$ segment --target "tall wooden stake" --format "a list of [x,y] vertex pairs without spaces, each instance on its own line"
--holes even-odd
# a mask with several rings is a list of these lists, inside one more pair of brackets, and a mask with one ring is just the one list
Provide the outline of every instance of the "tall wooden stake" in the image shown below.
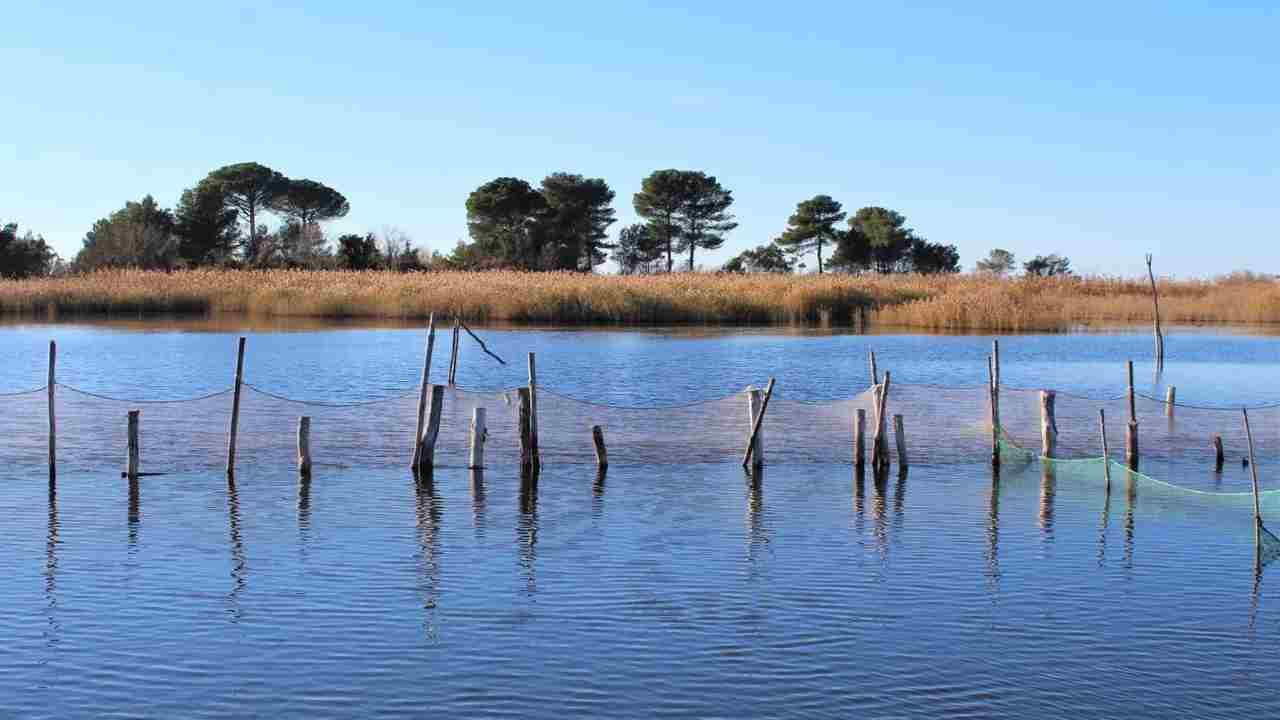
[[1040,391],[1041,417],[1042,457],[1051,459],[1056,457],[1056,443],[1058,434],[1055,409],[1056,393],[1052,391]]
[[[762,391],[755,388],[750,388],[746,391],[749,421],[748,425],[749,433],[755,426],[755,419],[759,414],[762,401]],[[752,449],[754,466],[762,466],[765,461],[763,446],[763,429],[755,436],[754,445]]]
[[899,474],[905,474],[909,467],[903,419],[902,414],[895,414],[893,417],[893,423],[897,453],[899,470]]
[[865,437],[866,415],[865,409],[858,408],[855,412],[853,426],[854,443],[853,447],[854,455],[854,463],[856,470],[860,473],[864,470],[865,464]]
[[451,350],[451,356],[447,382],[451,387],[456,385],[456,375],[458,364],[458,360],[460,340],[460,319],[455,315],[452,333]]
[[236,454],[238,427],[242,389],[246,337],[240,337],[238,343],[236,368],[234,381],[233,402],[228,438],[227,460],[226,469],[229,476],[234,474]]
[[1172,418],[1174,417],[1174,409],[1176,401],[1176,387],[1172,385],[1167,387],[1166,398],[1166,402],[1165,413],[1167,417]]
[[1152,268],[1153,257],[1149,252],[1145,257],[1152,293],[1154,313],[1153,325],[1155,348],[1155,369],[1158,374],[1163,371],[1164,349],[1164,344],[1158,300],[1158,292]]
[[302,416],[298,419],[297,442],[298,470],[301,476],[310,476],[312,469],[312,463],[310,445],[311,418],[307,416]]
[[876,356],[874,351],[869,351],[869,360],[870,384],[873,388],[879,384],[879,378],[878,374]]
[[528,387],[517,388],[518,402],[518,430],[520,445],[521,469],[522,473],[530,471],[533,467],[534,461],[532,442],[532,429],[531,422],[532,412],[531,395]]
[[421,438],[421,451],[418,463],[416,467],[418,471],[430,470],[434,465],[434,452],[437,439],[440,431],[444,398],[444,385],[430,385],[430,398],[428,418],[426,428]]
[[528,352],[528,387],[530,399],[530,446],[532,453],[532,459],[534,467],[540,467],[539,435],[538,424],[537,381],[535,352]]
[[1106,424],[1105,409],[1099,409],[1100,428],[1104,465],[1104,477],[1106,490],[1109,494],[1111,487],[1110,460],[1109,445],[1106,430]]
[[56,342],[51,340],[49,344],[48,361],[47,394],[48,426],[48,467],[50,479],[56,477],[56,404],[55,400],[56,378]]
[[1252,482],[1252,486],[1255,522],[1255,562],[1260,565],[1262,519],[1260,511],[1260,494],[1256,459],[1254,455],[1254,445],[1250,427],[1247,409],[1242,408],[1242,412],[1247,436]]
[[484,465],[484,458],[485,444],[487,439],[486,410],[482,407],[475,407],[473,411],[473,416],[470,428],[470,440],[469,469],[482,469]]
[[608,467],[608,460],[603,431],[602,426],[596,425],[592,427],[593,441],[598,468],[602,471]]
[[1126,430],[1126,463],[1130,470],[1138,471],[1139,465],[1138,422],[1136,416],[1136,400],[1134,382],[1134,369],[1132,361],[1127,361],[1127,368],[1128,383],[1127,387],[1128,413],[1129,418]]
[[140,443],[139,436],[140,410],[129,410],[127,417],[127,459],[125,477],[135,479],[139,477],[140,454]]
[[879,473],[888,467],[887,442],[885,435],[887,397],[891,382],[891,375],[890,371],[885,371],[883,381],[878,387],[876,393],[876,405],[874,419],[874,431],[872,446],[872,467],[874,472]]
[[994,355],[988,357],[990,419],[991,427],[991,466],[998,468],[1000,464],[1000,427],[999,392],[995,367]]
[[746,448],[742,462],[744,468],[751,466],[752,455],[756,439],[760,431],[776,379],[771,377],[767,385],[759,413],[755,418],[750,436],[749,436]]
[[1213,445],[1215,453],[1215,473],[1221,473],[1223,469],[1225,460],[1223,444],[1221,435],[1218,434],[1213,437]]
[[411,463],[411,468],[419,468],[422,449],[422,441],[428,396],[430,390],[429,379],[430,368],[432,360],[435,336],[435,330],[434,311],[429,316],[428,332],[425,356],[420,386],[420,392],[416,420],[416,427],[414,437],[414,446]]

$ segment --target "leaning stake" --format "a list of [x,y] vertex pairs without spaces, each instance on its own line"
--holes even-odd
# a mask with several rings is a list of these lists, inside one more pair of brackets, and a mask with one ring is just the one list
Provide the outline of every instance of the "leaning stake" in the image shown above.
[[1109,494],[1111,487],[1109,447],[1106,431],[1106,425],[1105,410],[1099,408],[1100,429],[1102,444],[1104,467],[1104,477],[1106,490]]
[[752,431],[748,439],[747,445],[742,462],[742,466],[746,468],[750,466],[752,457],[752,451],[760,431],[765,414],[775,383],[775,378],[771,377],[767,385],[759,413],[756,417],[753,424]]
[[1260,557],[1262,521],[1260,510],[1259,485],[1256,460],[1254,454],[1254,445],[1250,427],[1247,409],[1242,408],[1243,418],[1247,436],[1252,482],[1255,523],[1255,547],[1256,557]]
[[434,311],[429,317],[428,333],[425,356],[420,387],[420,392],[416,420],[416,428],[414,438],[414,447],[411,464],[411,469],[419,468],[422,450],[422,441],[429,389],[429,376],[434,346],[435,330]]
[[598,468],[603,471],[608,465],[608,460],[602,426],[596,425],[592,427],[593,440]]
[[226,470],[229,476],[234,474],[239,415],[243,378],[243,373],[246,338],[240,336],[238,344],[236,370],[234,382],[233,403],[229,429]]
[[876,404],[874,420],[875,424],[872,446],[872,468],[874,472],[880,472],[888,466],[887,449],[887,443],[885,435],[885,415],[888,395],[891,383],[891,373],[887,370],[884,374],[883,383],[878,386],[875,394]]

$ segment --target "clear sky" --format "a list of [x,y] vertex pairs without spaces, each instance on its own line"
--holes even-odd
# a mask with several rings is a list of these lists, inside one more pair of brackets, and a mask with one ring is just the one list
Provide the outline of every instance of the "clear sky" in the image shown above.
[[353,208],[328,234],[399,226],[423,246],[446,251],[466,233],[464,202],[471,189],[495,176],[514,175],[534,182],[560,169],[605,178],[617,192],[618,228],[635,219],[630,200],[646,173],[668,167],[706,170],[734,192],[739,226],[723,250],[702,257],[709,265],[775,237],[798,201],[825,192],[852,209],[871,204],[896,208],[929,240],[958,245],[966,270],[992,247],[1010,248],[1023,260],[1037,253],[1066,253],[1078,270],[1114,274],[1139,273],[1144,251],[1156,252],[1158,271],[1184,277],[1245,269],[1280,272],[1280,4],[1268,3],[956,3],[954,7],[875,2],[547,2],[67,3],[8,3],[0,49],[0,218],[41,233],[65,256],[73,256],[92,221],[149,192],[167,206],[211,169],[229,163],[257,160],[291,176],[318,179],[345,193]]

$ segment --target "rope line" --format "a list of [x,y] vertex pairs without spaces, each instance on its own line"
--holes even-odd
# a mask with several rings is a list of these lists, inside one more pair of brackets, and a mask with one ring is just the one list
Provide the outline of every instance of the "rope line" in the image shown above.
[[364,407],[404,399],[412,396],[418,390],[408,391],[396,395],[368,400],[345,403],[330,402],[293,398],[268,391],[244,381],[243,386],[267,397],[289,403],[334,408],[345,408]]
[[232,393],[231,388],[213,392],[202,396],[176,399],[155,399],[149,400],[145,399],[123,398],[100,394],[62,383],[56,383],[57,386],[85,396],[113,402],[144,405],[175,404],[201,401]]
[[47,390],[48,386],[47,384],[34,389],[0,393],[0,397],[14,397],[24,395],[39,393]]

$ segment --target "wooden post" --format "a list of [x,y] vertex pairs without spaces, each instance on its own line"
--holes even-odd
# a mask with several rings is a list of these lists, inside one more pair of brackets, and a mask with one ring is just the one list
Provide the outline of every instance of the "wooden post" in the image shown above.
[[1247,413],[1247,409],[1242,408],[1242,412],[1247,436],[1251,473],[1255,523],[1255,558],[1260,561],[1262,520],[1260,512],[1259,481],[1256,460],[1254,453],[1254,445]]
[[1136,416],[1136,405],[1134,381],[1134,370],[1132,361],[1127,361],[1127,367],[1128,387],[1127,391],[1129,419],[1126,431],[1126,464],[1132,470],[1137,471],[1139,466],[1138,422]]
[[869,351],[869,358],[870,386],[874,388],[879,384],[876,357],[874,351]]
[[312,462],[310,448],[310,440],[311,418],[308,416],[301,416],[298,421],[297,440],[297,452],[299,473],[304,476],[310,476],[312,468]]
[[[775,383],[775,378],[771,377],[767,385],[762,402],[759,414],[755,418],[751,434],[750,433],[742,462],[743,468],[750,467],[756,439],[760,431],[765,414]],[[757,462],[756,467],[760,466]]]
[[435,334],[434,311],[429,316],[428,332],[425,357],[420,385],[420,392],[417,410],[414,446],[411,463],[411,468],[419,468],[422,449],[422,442],[428,395],[430,389],[429,376],[433,353]]
[[226,467],[228,475],[234,474],[240,405],[242,389],[246,337],[241,336],[238,343],[236,369],[234,381],[233,402],[228,438],[227,460]]
[[1164,346],[1158,300],[1158,292],[1152,268],[1153,257],[1149,252],[1145,257],[1152,292],[1153,306],[1154,310],[1153,327],[1155,347],[1155,370],[1158,374],[1163,371]]
[[519,436],[522,473],[531,470],[533,466],[533,451],[531,441],[531,395],[528,387],[517,388],[518,402],[518,430]]
[[[746,392],[749,415],[749,433],[754,427],[756,418],[759,414],[762,401],[762,391],[755,388],[748,388]],[[755,437],[752,453],[754,465],[759,466],[763,465],[765,461],[763,446],[763,431],[761,430]]]
[[608,465],[607,452],[602,427],[598,425],[592,426],[592,434],[598,468],[603,471]]
[[993,355],[988,357],[990,418],[992,434],[991,439],[991,462],[993,467],[1000,467],[1000,431],[999,392],[995,356]]
[[125,476],[130,479],[136,479],[139,475],[140,453],[139,436],[140,410],[129,410],[127,417],[127,460]]
[[994,369],[993,376],[993,382],[998,396],[1001,385],[1000,347],[998,339],[993,339],[992,344],[992,356]]
[[426,429],[421,439],[421,450],[416,467],[419,471],[434,468],[434,452],[436,443],[440,430],[444,397],[444,385],[431,385],[429,411]]
[[1041,417],[1042,457],[1051,459],[1056,457],[1056,442],[1058,433],[1056,425],[1056,416],[1055,409],[1056,393],[1052,391],[1040,391]]
[[486,410],[482,407],[475,407],[473,411],[473,416],[470,428],[470,442],[469,469],[480,469],[484,467],[484,449],[487,438],[486,417]]
[[1111,484],[1109,446],[1106,431],[1106,425],[1105,410],[1099,408],[1100,429],[1102,444],[1104,467],[1104,476],[1106,491],[1110,493]]
[[451,356],[448,374],[448,383],[451,387],[456,385],[456,374],[458,363],[458,359],[460,340],[460,319],[455,315],[452,333],[451,350]]
[[1171,385],[1167,388],[1166,397],[1166,402],[1165,413],[1167,417],[1172,418],[1174,417],[1174,410],[1176,399],[1176,387]]
[[866,414],[866,410],[860,408],[855,411],[853,427],[854,441],[854,460],[855,468],[861,473],[865,466],[865,436]]
[[534,467],[540,467],[539,435],[538,424],[537,381],[535,352],[528,352],[528,386],[530,401],[530,445],[532,453],[532,459]]
[[875,394],[876,404],[874,419],[875,423],[872,446],[872,467],[874,472],[879,472],[886,468],[888,463],[887,452],[887,441],[885,435],[885,416],[888,394],[891,382],[891,373],[887,370],[884,375],[883,383],[878,386]]
[[56,477],[56,413],[55,409],[56,369],[56,342],[51,340],[49,344],[48,361],[47,394],[48,426],[48,467],[50,478]]
[[895,437],[899,469],[899,474],[906,474],[909,465],[907,453],[905,436],[903,426],[903,415],[896,413],[893,417],[893,425]]
[[1213,437],[1213,445],[1215,453],[1215,473],[1221,473],[1223,469],[1225,460],[1223,444],[1221,435],[1218,434]]

